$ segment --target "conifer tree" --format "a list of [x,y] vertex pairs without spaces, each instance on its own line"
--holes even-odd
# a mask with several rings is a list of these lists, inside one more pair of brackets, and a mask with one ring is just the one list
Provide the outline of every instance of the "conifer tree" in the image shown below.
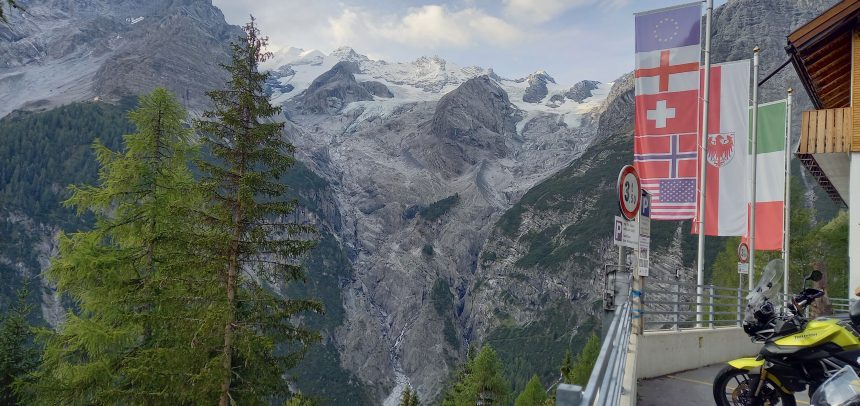
[[496,353],[490,345],[484,345],[479,352],[469,359],[460,372],[453,386],[447,393],[442,402],[443,406],[471,406],[479,403],[484,404],[503,405],[509,403],[510,389],[507,381],[503,375],[503,369]]
[[589,338],[581,353],[577,355],[573,368],[569,376],[565,381],[584,387],[588,381],[595,363],[599,355],[601,343],[599,338],[596,334],[592,334]]
[[17,301],[13,307],[7,310],[4,314],[0,314],[0,405],[15,405],[23,402],[13,391],[13,385],[15,381],[22,378],[36,367],[38,360],[38,353],[34,347],[32,328],[27,320],[33,307],[26,301],[29,294],[29,287],[27,283],[17,291]]
[[565,351],[562,362],[560,366],[560,371],[562,379],[567,383],[566,379],[570,374],[570,373],[573,368],[573,363],[571,353],[569,349]]
[[47,333],[43,362],[21,390],[35,404],[194,403],[198,392],[194,380],[198,370],[204,370],[205,344],[192,342],[190,336],[204,329],[196,315],[194,287],[210,284],[194,275],[196,257],[189,247],[194,238],[184,214],[202,203],[188,165],[188,155],[194,153],[188,140],[192,133],[181,124],[186,112],[170,93],[162,88],[140,97],[138,108],[128,115],[138,132],[124,136],[124,151],[115,153],[97,141],[94,148],[100,168],[98,185],[73,186],[66,204],[77,208],[79,214],[91,213],[96,220],[93,230],[59,235],[59,253],[48,270],[48,277],[56,283],[58,291],[71,297],[78,309],[68,311],[66,319],[57,332]]
[[542,406],[546,403],[547,396],[538,376],[535,373],[529,381],[522,392],[517,398],[515,402],[515,406]]
[[401,402],[400,400],[399,406],[420,406],[420,402],[418,398],[417,394],[411,387],[407,387],[403,392],[401,398]]
[[203,244],[210,249],[207,256],[214,265],[224,294],[215,306],[222,315],[222,341],[219,357],[219,399],[222,406],[234,403],[255,403],[288,394],[283,379],[284,372],[296,364],[310,343],[318,339],[318,335],[293,322],[293,317],[304,311],[323,311],[318,301],[282,297],[275,290],[293,281],[303,281],[306,276],[297,258],[314,246],[315,228],[289,219],[296,207],[296,201],[283,198],[288,189],[279,179],[294,164],[294,147],[282,138],[283,122],[272,121],[282,110],[272,106],[263,90],[267,73],[259,71],[259,64],[271,56],[265,50],[267,38],[261,37],[252,17],[239,41],[232,44],[232,61],[224,68],[231,74],[227,89],[208,92],[214,106],[195,124],[204,137],[204,144],[213,158],[197,162],[203,174],[202,187],[213,204],[206,211],[204,221],[213,232]]

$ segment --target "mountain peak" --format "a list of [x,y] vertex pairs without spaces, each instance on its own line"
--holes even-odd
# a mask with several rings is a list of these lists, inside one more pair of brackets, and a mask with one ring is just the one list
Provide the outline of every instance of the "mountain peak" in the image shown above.
[[342,46],[332,51],[329,56],[341,61],[365,61],[370,59],[362,54],[358,53],[352,48],[348,46]]

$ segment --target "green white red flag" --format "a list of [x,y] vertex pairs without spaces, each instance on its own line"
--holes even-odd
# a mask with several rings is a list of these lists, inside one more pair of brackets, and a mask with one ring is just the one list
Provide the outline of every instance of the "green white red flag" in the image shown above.
[[[786,101],[780,100],[773,102],[759,105],[757,121],[757,151],[755,250],[781,250],[783,242],[785,171],[785,161]],[[752,145],[750,141],[749,146],[750,155]]]

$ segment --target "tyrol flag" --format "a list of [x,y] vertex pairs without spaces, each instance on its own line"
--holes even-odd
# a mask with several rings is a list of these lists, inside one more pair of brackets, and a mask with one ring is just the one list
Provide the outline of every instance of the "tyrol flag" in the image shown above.
[[[706,170],[705,235],[720,236],[740,236],[746,234],[747,224],[747,210],[749,198],[748,154],[747,149],[748,144],[750,80],[750,60],[743,60],[712,65],[710,77],[709,118],[707,142]],[[692,231],[698,234],[698,224],[694,222]]]
[[694,218],[696,210],[696,193],[698,134],[700,38],[701,2],[635,14],[635,95],[634,164],[642,180],[642,188],[652,194],[651,218],[657,220],[677,220]]

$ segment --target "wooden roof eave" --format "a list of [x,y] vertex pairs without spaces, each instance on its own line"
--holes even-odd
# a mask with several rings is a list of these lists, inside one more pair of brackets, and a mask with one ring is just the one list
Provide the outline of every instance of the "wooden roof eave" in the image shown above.
[[798,74],[800,80],[807,94],[810,98],[815,109],[822,109],[823,105],[817,94],[814,90],[811,79],[802,59],[798,54],[797,49],[789,41],[789,45],[785,47],[788,54],[789,53],[792,64],[795,70]]

